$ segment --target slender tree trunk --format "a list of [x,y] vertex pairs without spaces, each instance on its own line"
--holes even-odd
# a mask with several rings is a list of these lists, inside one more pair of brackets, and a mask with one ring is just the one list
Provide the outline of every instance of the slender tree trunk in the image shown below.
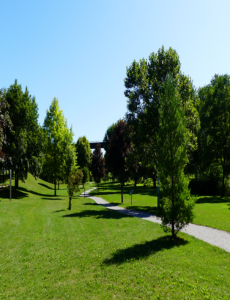
[[71,210],[71,197],[69,197],[69,210]]
[[59,178],[58,180],[58,191],[59,189]]
[[56,196],[56,177],[54,180],[54,196]]
[[154,173],[152,177],[153,181],[153,182],[154,187],[153,185],[154,189],[158,187],[156,186],[157,178],[157,173]]
[[3,182],[5,182],[4,171],[4,167],[3,170]]
[[15,170],[15,190],[17,190],[19,185],[18,182],[18,172],[19,171]]
[[225,186],[224,182],[225,176],[225,168],[223,165],[223,171],[222,182],[221,193],[221,197],[224,197],[225,193]]
[[98,196],[99,194],[99,182],[98,184]]
[[122,179],[121,186],[121,203],[123,203],[123,181]]

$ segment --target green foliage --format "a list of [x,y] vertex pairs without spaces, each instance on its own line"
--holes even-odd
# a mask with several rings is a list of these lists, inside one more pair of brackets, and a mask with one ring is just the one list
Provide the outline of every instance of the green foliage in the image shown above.
[[135,61],[127,68],[125,82],[125,94],[128,103],[127,105],[128,111],[126,115],[126,119],[128,123],[132,128],[132,143],[140,154],[142,165],[150,170],[147,172],[153,174],[153,179],[156,185],[156,176],[157,165],[156,148],[157,146],[156,137],[159,125],[159,102],[163,86],[169,73],[173,78],[177,88],[187,121],[186,125],[189,131],[190,141],[188,145],[188,149],[191,159],[193,151],[196,149],[197,140],[196,133],[199,128],[199,115],[197,111],[197,97],[191,79],[181,73],[179,57],[176,51],[170,48],[166,51],[163,46],[155,53],[151,53],[148,60],[143,59],[138,62]]
[[201,140],[203,147],[203,156],[210,166],[211,163],[217,162],[222,169],[222,183],[221,196],[224,196],[225,192],[225,179],[230,173],[230,75],[225,75],[221,76],[215,75],[210,85],[204,87],[199,90],[200,103],[201,109]]
[[17,84],[17,79],[15,83],[9,87],[9,89],[5,91],[4,96],[9,106],[7,109],[9,113],[12,123],[12,130],[10,130],[8,126],[5,130],[5,134],[7,137],[7,141],[3,146],[3,151],[7,158],[6,164],[8,168],[14,169],[16,178],[15,185],[16,189],[18,186],[18,179],[25,180],[29,170],[35,177],[40,173],[43,160],[42,152],[46,141],[45,137],[38,123],[38,108],[34,97],[31,97],[27,88],[23,93],[21,86]]
[[188,187],[188,180],[184,174],[184,168],[188,160],[187,153],[189,139],[189,135],[185,121],[184,114],[178,92],[172,76],[168,76],[163,88],[163,92],[160,98],[159,121],[160,119],[159,130],[157,137],[159,175],[161,184],[160,187],[161,192],[160,207],[160,212],[162,219],[162,226],[165,231],[171,231],[174,239],[177,231],[193,220],[193,211],[192,213],[193,204]]
[[7,143],[7,137],[4,133],[6,130],[7,127],[10,132],[12,129],[12,123],[9,114],[9,105],[6,99],[5,95],[1,89],[0,92],[0,114],[1,112],[0,119],[0,154],[1,152],[0,158],[2,162],[3,165],[6,158],[3,152],[1,151],[4,143]]
[[112,172],[115,177],[118,177],[121,184],[121,202],[123,202],[123,187],[125,180],[128,176],[128,172],[126,168],[126,157],[127,153],[131,146],[131,144],[129,134],[129,126],[123,120],[119,120],[115,125],[113,131],[114,129],[114,133],[112,137],[112,138],[109,139],[108,158],[108,164],[110,168],[111,174]]
[[100,183],[101,179],[104,177],[105,171],[105,164],[103,156],[101,150],[100,144],[97,144],[94,151],[93,150],[92,159],[92,163],[91,168],[92,174],[96,183]]
[[85,167],[90,168],[91,164],[92,157],[91,156],[91,151],[89,142],[85,136],[81,137],[80,136],[75,146],[76,148],[76,152],[78,156],[77,160],[78,164],[82,170]]
[[80,191],[79,185],[82,183],[83,176],[84,176],[82,171],[80,170],[72,169],[69,175],[68,180],[68,184],[67,186],[69,198],[69,210],[71,210],[71,201],[74,194],[75,193],[79,191]]
[[90,176],[90,172],[88,168],[86,167],[85,167],[82,169],[83,177],[82,181],[83,185],[88,181],[89,181]]
[[54,98],[51,104],[50,108],[47,112],[44,122],[43,128],[48,140],[47,145],[45,152],[45,160],[43,170],[43,174],[54,180],[55,188],[54,192],[56,196],[56,183],[59,178],[66,178],[70,171],[71,167],[75,166],[76,157],[74,149],[72,127],[69,131],[67,124],[67,122],[64,117],[62,110],[59,109],[58,99]]

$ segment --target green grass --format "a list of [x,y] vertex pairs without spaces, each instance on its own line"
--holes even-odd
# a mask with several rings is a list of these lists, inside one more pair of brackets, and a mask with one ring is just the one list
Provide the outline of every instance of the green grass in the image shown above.
[[10,203],[7,194],[1,194],[0,209],[0,299],[230,299],[229,287],[230,283],[230,254],[220,249],[180,232],[178,241],[173,241],[164,233],[159,225],[112,211],[97,205],[90,199],[76,196],[73,200],[72,212],[67,210],[68,202],[66,186],[62,185],[55,198],[53,194],[53,186],[41,180],[35,181],[30,175],[25,184],[20,183],[20,191]]
[[[121,205],[120,186],[118,183],[113,184],[111,183],[104,184],[105,190],[100,188],[100,194],[102,198],[111,203],[131,209],[136,210],[147,212],[153,214],[157,214],[157,189],[153,189],[153,187],[143,187],[143,185],[137,185],[137,188],[127,184],[124,188],[124,203]],[[195,224],[207,226],[230,232],[230,197],[221,198],[217,196],[202,196],[200,197],[196,197],[196,203],[194,209],[195,217],[193,223]],[[132,196],[132,206],[131,203],[131,197],[129,193],[131,189],[135,190]],[[90,193],[96,196],[98,195],[97,190]]]

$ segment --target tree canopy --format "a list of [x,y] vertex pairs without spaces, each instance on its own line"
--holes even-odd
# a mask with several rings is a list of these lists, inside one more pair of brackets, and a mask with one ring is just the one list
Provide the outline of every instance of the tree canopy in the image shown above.
[[190,198],[190,192],[188,188],[188,179],[184,174],[184,168],[188,160],[187,152],[189,140],[189,134],[184,116],[179,94],[177,90],[172,76],[169,75],[163,86],[162,93],[160,98],[159,119],[159,130],[157,136],[157,145],[158,169],[160,180],[160,213],[162,220],[162,224],[165,231],[171,231],[173,239],[177,232],[187,224],[192,221],[193,215],[192,209],[193,207],[193,203]]
[[81,137],[80,136],[75,146],[76,147],[77,159],[78,164],[82,170],[85,167],[90,168],[91,164],[92,157],[91,156],[91,151],[89,142],[85,136]]
[[54,180],[54,193],[56,196],[56,184],[58,179],[62,177],[66,178],[69,174],[71,167],[75,167],[76,163],[76,157],[74,149],[72,128],[68,129],[67,122],[62,111],[59,108],[58,98],[54,98],[51,104],[50,108],[47,112],[44,122],[43,128],[48,140],[47,145],[45,152],[45,159],[43,171],[45,174]]

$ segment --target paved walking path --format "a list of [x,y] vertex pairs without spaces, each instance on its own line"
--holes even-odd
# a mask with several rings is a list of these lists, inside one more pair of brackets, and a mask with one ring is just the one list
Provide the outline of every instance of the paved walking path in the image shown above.
[[[190,224],[180,231],[186,233],[206,242],[210,244],[218,247],[230,252],[230,233],[221,230],[215,229],[209,227],[192,224]],[[90,192],[97,188],[92,188],[92,189],[85,191],[85,196],[95,201],[96,203],[105,207],[108,209],[114,210],[121,213],[126,214],[130,216],[137,217],[141,218],[141,219],[156,223],[161,224],[161,219],[153,215],[146,213],[132,210],[121,207],[111,204],[99,197],[94,197],[89,195]],[[80,195],[84,197],[84,192]]]

